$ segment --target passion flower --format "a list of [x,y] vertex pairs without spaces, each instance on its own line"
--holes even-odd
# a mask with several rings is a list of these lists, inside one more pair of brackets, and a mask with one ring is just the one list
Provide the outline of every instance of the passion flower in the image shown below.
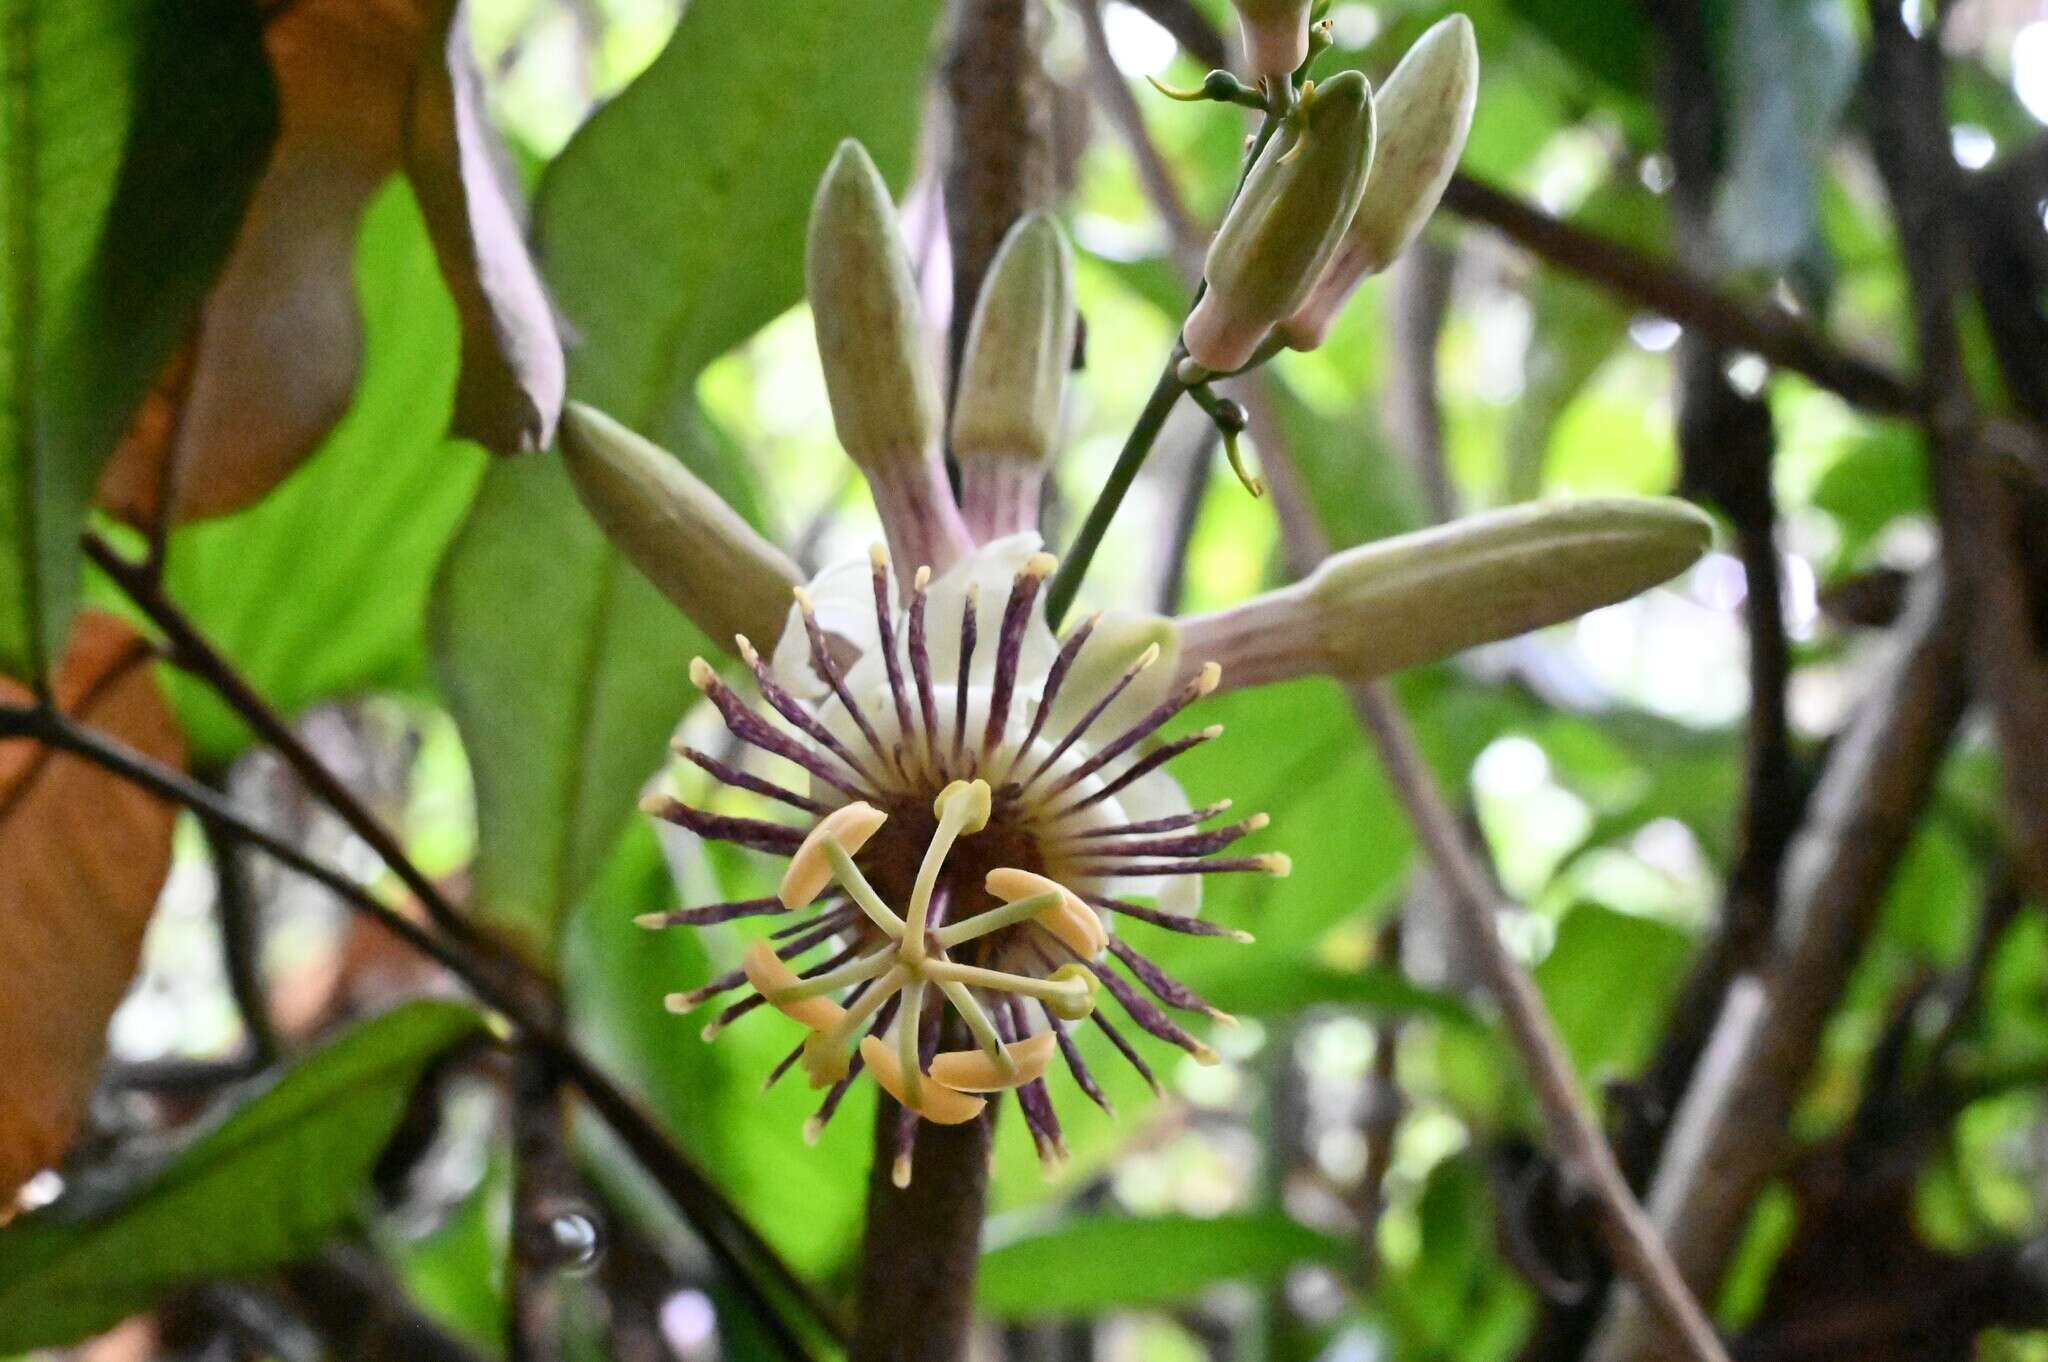
[[772,664],[745,637],[735,640],[767,711],[755,708],[700,658],[692,676],[739,742],[785,760],[807,776],[804,790],[767,781],[687,745],[679,753],[724,784],[775,801],[802,816],[798,823],[728,816],[655,795],[647,810],[698,835],[789,858],[776,895],[646,916],[644,926],[702,925],[770,914],[791,920],[751,947],[741,968],[668,1000],[680,1012],[739,990],[705,1029],[712,1035],[767,1003],[806,1031],[769,1081],[798,1066],[827,1095],[806,1133],[814,1139],[863,1071],[903,1107],[894,1176],[907,1183],[918,1119],[947,1125],[978,1118],[996,1095],[1013,1090],[1043,1158],[1057,1162],[1065,1148],[1043,1077],[1055,1050],[1091,1099],[1109,1105],[1072,1036],[1079,1024],[1097,1026],[1149,1082],[1154,1075],[1117,1025],[1096,1009],[1105,991],[1139,1028],[1211,1063],[1215,1052],[1167,1014],[1172,1009],[1226,1018],[1113,932],[1120,915],[1195,935],[1243,937],[1197,918],[1200,876],[1225,873],[1286,874],[1285,855],[1221,855],[1268,822],[1261,814],[1219,825],[1226,804],[1192,810],[1164,768],[1176,756],[1219,735],[1215,726],[1162,742],[1162,729],[1219,684],[1219,668],[1208,663],[1177,684],[1154,631],[1093,615],[1056,640],[1044,621],[1040,589],[1056,564],[1030,533],[986,544],[937,580],[923,568],[901,581],[879,545],[866,564],[864,628],[845,614],[847,571],[831,569],[798,595]]

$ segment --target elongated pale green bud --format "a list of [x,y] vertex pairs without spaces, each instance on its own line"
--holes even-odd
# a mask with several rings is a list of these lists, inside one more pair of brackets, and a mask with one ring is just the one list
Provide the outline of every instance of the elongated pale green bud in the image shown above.
[[841,144],[826,171],[814,200],[807,240],[807,290],[835,428],[843,447],[868,478],[897,561],[942,572],[969,546],[966,532],[946,481],[939,446],[942,404],[925,336],[915,282],[886,185],[864,147],[851,139]]
[[1053,219],[1034,212],[1013,226],[1000,247],[977,300],[964,353],[951,431],[953,453],[961,468],[963,508],[969,529],[981,541],[1036,526],[1040,483],[1059,436],[1062,407],[1077,327],[1071,251]]
[[1308,53],[1312,0],[1232,0],[1240,21],[1248,69],[1256,77],[1289,75],[1301,65]]
[[1226,686],[1241,687],[1321,673],[1352,681],[1370,679],[1563,621],[1637,594],[1691,566],[1711,545],[1711,524],[1701,512],[1675,499],[1616,498],[1528,504],[1477,516],[1338,553],[1300,583],[1221,612],[1180,622],[1182,657],[1220,662]]
[[793,561],[755,530],[678,459],[596,409],[571,401],[563,412],[559,440],[577,493],[596,521],[628,560],[718,645],[729,646],[736,635],[773,639],[781,632],[792,590],[803,581]]
[[1280,327],[1280,335],[1292,349],[1309,350],[1321,344],[1339,312],[1365,278],[1381,272],[1413,242],[1437,207],[1465,145],[1476,103],[1478,60],[1471,22],[1461,13],[1440,20],[1413,45],[1375,95],[1378,141],[1365,193],[1338,252],[1299,310]]
[[1194,363],[1225,373],[1243,367],[1274,326],[1297,310],[1334,255],[1359,204],[1374,153],[1374,112],[1369,87],[1361,73],[1347,70],[1308,91],[1300,108],[1265,146],[1212,243],[1205,264],[1206,291],[1185,325],[1182,338]]

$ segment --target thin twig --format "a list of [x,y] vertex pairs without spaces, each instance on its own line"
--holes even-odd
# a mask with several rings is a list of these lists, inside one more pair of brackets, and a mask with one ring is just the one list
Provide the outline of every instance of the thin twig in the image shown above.
[[486,944],[471,922],[411,860],[396,838],[299,737],[292,727],[212,644],[165,593],[148,566],[127,560],[98,534],[89,532],[83,539],[86,555],[105,572],[164,634],[172,662],[214,690],[263,742],[275,749],[297,776],[357,834],[416,896],[434,925],[468,947],[481,948]]
[[1106,483],[1090,509],[1082,527],[1047,587],[1045,608],[1048,624],[1057,631],[1078,592],[1096,551],[1164,425],[1169,412],[1185,390],[1176,374],[1177,348],[1160,374],[1150,397],[1129,434]]
[[195,815],[330,890],[353,910],[365,914],[461,981],[478,1000],[502,1014],[520,1035],[548,1053],[679,1210],[698,1230],[789,1358],[808,1358],[810,1351],[794,1336],[749,1263],[756,1264],[778,1293],[799,1304],[830,1336],[843,1338],[843,1326],[694,1163],[671,1143],[650,1115],[563,1037],[527,979],[505,977],[396,910],[344,873],[304,853],[246,817],[218,792],[106,735],[45,707],[0,706],[0,737],[26,737],[83,757],[145,790],[189,808]]
[[1090,76],[1099,102],[1118,129],[1132,155],[1142,187],[1166,229],[1174,258],[1185,281],[1192,284],[1201,276],[1204,238],[1180,195],[1170,167],[1146,129],[1143,116],[1127,80],[1111,53],[1101,11],[1102,0],[1071,0],[1080,17],[1088,46]]
[[1563,1042],[1528,971],[1509,954],[1495,927],[1499,899],[1488,877],[1473,861],[1450,810],[1390,689],[1382,682],[1364,686],[1358,703],[1395,791],[1446,888],[1445,900],[1458,918],[1461,931],[1473,945],[1552,1136],[1598,1200],[1609,1247],[1622,1271],[1648,1294],[1683,1341],[1686,1353],[1702,1362],[1726,1362],[1727,1355],[1712,1325],[1680,1275],[1666,1246],[1628,1186],[1581,1093]]
[[[1766,970],[1737,980],[1727,996],[1693,1082],[1676,1116],[1648,1199],[1653,1214],[1687,1280],[1708,1291],[1718,1284],[1758,1196],[1779,1167],[1792,1112],[1813,1066],[1825,1028],[1863,951],[1882,899],[1925,806],[1965,703],[1961,615],[1937,573],[1917,582],[1900,630],[1897,654],[1839,740],[1811,800],[1806,823],[1787,856],[1780,919]],[[1626,1291],[1613,1299],[1589,1357],[1594,1362],[1640,1362],[1660,1356],[1661,1331],[1639,1301]]]
[[1504,191],[1462,173],[1452,178],[1442,203],[1453,212],[1497,230],[1549,264],[1594,281],[1686,327],[1694,328],[1730,349],[1751,351],[1775,366],[1798,373],[1853,404],[1878,413],[1911,414],[1917,405],[1913,390],[1896,375],[1874,363],[1840,350],[1787,310],[1753,306],[1726,296],[1688,269],[1568,224]]
[[261,940],[260,906],[251,895],[235,839],[217,823],[207,822],[205,830],[216,879],[216,915],[222,942],[223,968],[229,992],[246,1033],[251,1067],[260,1069],[274,1062],[281,1052],[261,973]]

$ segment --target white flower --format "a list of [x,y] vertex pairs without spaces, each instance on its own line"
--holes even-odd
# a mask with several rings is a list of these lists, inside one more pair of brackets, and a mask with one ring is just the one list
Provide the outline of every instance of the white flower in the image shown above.
[[[1057,639],[1044,621],[1040,590],[1056,565],[1034,534],[1016,534],[973,549],[936,581],[923,568],[902,581],[878,545],[866,563],[834,565],[797,592],[771,664],[745,639],[736,640],[774,720],[752,709],[700,658],[692,675],[740,741],[787,760],[806,774],[801,789],[777,785],[686,747],[682,753],[717,778],[805,813],[809,827],[727,816],[656,796],[648,811],[699,834],[791,857],[776,897],[648,916],[646,926],[711,923],[745,915],[809,912],[750,951],[744,969],[670,1001],[680,1011],[748,983],[755,994],[725,1008],[710,1033],[766,1001],[808,1028],[788,1060],[831,1091],[812,1128],[821,1128],[855,1074],[864,1067],[914,1116],[944,1124],[977,1118],[986,1102],[974,1093],[1015,1089],[1044,1156],[1064,1151],[1041,1075],[1057,1047],[1089,1095],[1102,1099],[1065,1027],[1092,1018],[1142,1068],[1113,1026],[1094,1012],[1097,987],[1107,988],[1143,1028],[1210,1062],[1214,1054],[1110,967],[1109,953],[1165,1005],[1223,1016],[1111,933],[1110,920],[1124,914],[1192,934],[1233,935],[1196,919],[1201,875],[1219,872],[1286,873],[1285,856],[1215,856],[1267,822],[1262,815],[1204,830],[1228,804],[1194,811],[1164,766],[1174,756],[1220,733],[1213,727],[1166,739],[1166,726],[1218,683],[1213,663],[1177,682],[1170,634],[1147,618],[1090,617]],[[976,1048],[940,1051],[944,1016],[959,1016]],[[913,1122],[908,1119],[896,1175],[907,1180]]]

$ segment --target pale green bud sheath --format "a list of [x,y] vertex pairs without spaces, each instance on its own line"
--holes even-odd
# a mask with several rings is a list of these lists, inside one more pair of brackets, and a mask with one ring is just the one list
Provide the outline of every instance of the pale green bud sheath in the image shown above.
[[695,624],[721,646],[729,646],[736,635],[774,638],[782,627],[792,589],[803,580],[793,561],[754,529],[677,458],[594,408],[570,401],[563,412],[559,439],[577,494],[615,547]]
[[1288,76],[1304,63],[1308,55],[1312,0],[1232,0],[1238,13],[1249,72],[1259,78]]
[[1230,372],[1246,366],[1274,326],[1296,310],[1334,256],[1358,207],[1374,152],[1374,109],[1368,85],[1361,73],[1347,70],[1307,91],[1301,106],[1263,149],[1210,247],[1205,264],[1206,290],[1184,327],[1183,341],[1194,363],[1211,371]]
[[999,249],[977,300],[965,347],[951,430],[952,450],[961,470],[963,508],[969,529],[980,542],[1036,527],[1041,482],[1059,438],[1062,408],[1077,326],[1071,251],[1054,220],[1035,212],[1015,223]]
[[1453,14],[1434,25],[1413,45],[1375,95],[1377,143],[1365,194],[1337,253],[1301,307],[1281,325],[1279,334],[1292,349],[1311,350],[1321,344],[1338,314],[1365,279],[1381,272],[1413,242],[1437,207],[1465,145],[1476,105],[1478,58],[1471,23],[1463,14]]
[[1635,595],[1689,568],[1711,545],[1712,524],[1700,511],[1676,499],[1618,498],[1527,504],[1464,519],[1335,554],[1299,583],[1223,611],[1179,622],[1184,656],[1217,660],[1228,687],[1243,687],[1320,673],[1358,682],[1568,620]]
[[945,476],[940,449],[941,401],[912,273],[887,188],[865,149],[850,139],[840,145],[821,182],[812,208],[807,243],[807,290],[835,428],[842,445],[867,478],[896,561],[944,572],[971,544]]

